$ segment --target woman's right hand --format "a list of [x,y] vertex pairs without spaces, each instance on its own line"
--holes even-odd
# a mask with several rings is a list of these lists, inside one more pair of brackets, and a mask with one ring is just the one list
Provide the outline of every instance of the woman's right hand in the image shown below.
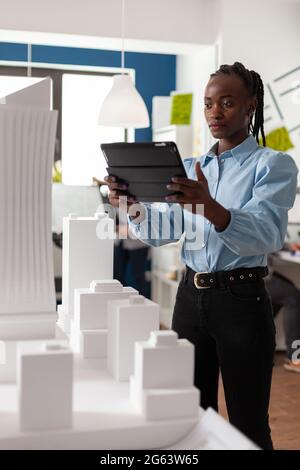
[[127,197],[127,207],[137,202],[134,196],[131,195],[128,191],[128,186],[126,183],[122,183],[115,178],[117,177],[108,175],[104,179],[108,186],[109,190],[109,200],[110,204],[114,207],[119,208],[120,202],[120,196]]

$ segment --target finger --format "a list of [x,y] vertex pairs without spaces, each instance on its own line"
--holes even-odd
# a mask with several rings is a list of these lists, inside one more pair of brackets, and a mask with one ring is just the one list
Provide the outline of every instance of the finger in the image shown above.
[[166,185],[166,186],[168,190],[177,191],[183,192],[187,187],[183,185],[179,184],[170,184]]
[[177,177],[173,177],[172,179],[172,183],[174,183],[179,184],[183,186],[194,187],[196,182],[195,180],[187,179],[189,178]]
[[[120,197],[111,197],[110,196],[109,201],[112,206],[121,208],[120,204],[121,202],[121,201]],[[137,203],[136,199],[134,198],[128,197],[126,201],[126,205],[127,207]],[[124,208],[124,205],[123,206]]]
[[171,195],[166,197],[165,200],[170,203],[186,203],[185,198],[183,194],[178,194],[174,195]]
[[110,193],[110,197],[115,198],[126,197],[128,198],[132,196],[130,195],[124,191],[123,191],[116,189],[117,190],[112,190]]
[[110,183],[114,182],[116,181],[116,177],[112,175],[108,175],[104,177],[104,181]]
[[110,183],[109,188],[111,190],[119,189],[120,190],[126,190],[128,189],[128,185],[124,183],[120,183],[116,182],[117,183]]
[[203,173],[201,167],[200,162],[197,162],[195,168],[197,179],[199,181],[206,181],[206,178]]

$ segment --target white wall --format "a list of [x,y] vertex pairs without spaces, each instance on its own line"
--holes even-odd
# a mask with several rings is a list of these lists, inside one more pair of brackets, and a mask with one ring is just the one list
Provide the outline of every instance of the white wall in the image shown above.
[[[274,107],[272,111],[272,120],[265,123],[266,132],[272,130],[272,123],[276,124],[273,128],[283,124],[290,130],[300,126],[300,96],[299,89],[283,96],[282,92],[300,85],[300,69],[296,72],[279,81],[275,81],[275,79],[300,66],[300,0],[251,0],[251,4],[246,0],[221,0],[221,21],[222,25],[220,42],[221,46],[221,62],[230,64],[237,60],[243,62],[246,67],[255,70],[261,75],[265,85],[265,103],[273,103],[266,84],[270,85],[284,120],[280,121],[279,114]],[[290,135],[295,148],[287,152],[293,156],[300,169],[300,127],[295,130],[291,131]]]
[[300,65],[300,1],[292,0],[250,0],[222,0],[221,9],[222,59],[224,63],[233,63],[236,59],[244,62],[246,67],[259,71],[266,82],[290,68]]
[[[121,29],[121,0],[0,0],[1,21],[0,25],[1,29],[8,29],[24,31],[34,31],[108,37],[120,37]],[[173,41],[208,44],[214,40],[218,30],[218,0],[126,0],[126,37],[131,38],[164,41]],[[210,21],[213,17],[215,21]]]
[[205,87],[209,79],[209,75],[216,70],[217,64],[217,51],[215,46],[208,46],[195,53],[182,55],[178,55],[177,60],[177,90],[193,91],[193,116],[192,120],[193,124],[194,144],[194,155],[197,156],[207,151],[212,144],[213,140],[204,117],[204,93]]

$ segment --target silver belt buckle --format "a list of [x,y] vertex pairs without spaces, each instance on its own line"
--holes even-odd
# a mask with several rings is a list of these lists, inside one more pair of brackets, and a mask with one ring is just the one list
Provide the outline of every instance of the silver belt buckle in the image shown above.
[[210,274],[207,272],[196,272],[194,276],[194,284],[197,289],[207,289],[211,287],[209,286],[203,286],[199,285],[198,280],[198,278],[197,280],[199,274]]

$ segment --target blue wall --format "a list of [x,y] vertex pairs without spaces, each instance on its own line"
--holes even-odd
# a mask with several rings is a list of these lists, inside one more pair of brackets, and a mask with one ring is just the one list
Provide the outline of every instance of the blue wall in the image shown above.
[[[176,56],[174,55],[126,52],[125,57],[125,67],[135,69],[136,73],[136,87],[142,96],[148,109],[151,118],[152,109],[152,97],[157,95],[162,96],[167,96],[176,87]],[[92,66],[120,67],[121,61],[121,53],[117,51],[100,50],[54,46],[32,45],[32,61],[35,62]],[[27,61],[27,44],[0,43],[0,60],[13,61]],[[152,140],[152,131],[150,127],[146,129],[137,129],[135,132],[136,141],[148,141]]]

